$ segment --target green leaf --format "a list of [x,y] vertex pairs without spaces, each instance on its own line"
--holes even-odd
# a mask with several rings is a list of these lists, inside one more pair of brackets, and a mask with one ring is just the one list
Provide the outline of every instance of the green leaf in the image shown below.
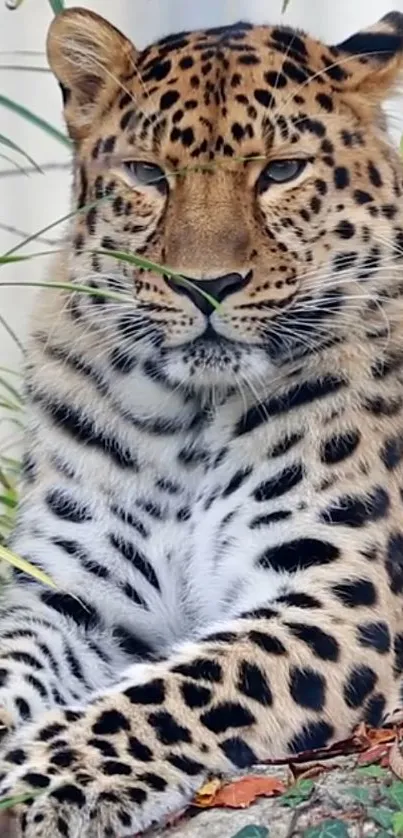
[[0,159],[4,160],[12,165],[22,174],[27,177],[29,177],[29,173],[15,160],[9,156],[2,153],[0,155]]
[[2,387],[4,389],[22,406],[22,400],[21,395],[14,386],[9,383],[1,374],[0,377],[0,388]]
[[40,237],[62,223],[83,212],[86,212],[106,200],[110,196],[106,196],[82,207],[76,209],[66,214],[42,228],[21,241],[8,251],[4,256],[9,256],[21,250],[24,246]]
[[403,811],[403,782],[397,781],[399,782],[395,782],[390,786],[383,786],[382,789],[385,794],[396,808]]
[[[0,281],[0,287],[11,287],[15,286],[20,287],[33,287],[60,290],[65,290],[79,293],[83,293],[97,297],[111,299],[126,304],[132,302],[132,298],[128,295],[106,290],[93,288],[89,286],[64,282],[38,282],[12,281],[8,282]],[[2,264],[2,260],[6,258],[11,261],[22,261],[29,260],[30,256],[15,256],[10,257],[0,257],[0,264]],[[46,255],[42,253],[40,254],[32,254],[35,255]]]
[[343,821],[334,819],[335,820],[327,820],[316,826],[310,827],[303,832],[303,838],[348,838],[348,832],[345,824]]
[[6,798],[0,799],[0,811],[2,811],[13,808],[15,806],[26,801],[31,800],[36,797],[41,793],[43,794],[43,792],[34,792],[29,794],[24,794],[10,798]]
[[221,304],[215,298],[197,286],[197,283],[194,283],[177,272],[163,265],[160,265],[150,260],[138,256],[134,254],[130,254],[122,251],[99,249],[91,252],[101,255],[107,255],[118,260],[141,267],[147,270],[151,270],[169,277],[181,284],[195,288],[205,299],[209,301],[213,308],[218,309]]
[[0,397],[0,407],[15,413],[16,412],[21,410],[21,408],[17,405],[4,397]]
[[13,490],[13,486],[5,472],[0,465],[0,483],[4,489],[8,492],[12,492]]
[[367,812],[368,817],[372,819],[376,824],[386,829],[390,828],[392,826],[393,812],[386,807],[382,806],[375,807],[368,807]]
[[14,519],[10,517],[2,516],[0,514],[0,545],[6,540],[14,529],[15,525]]
[[53,581],[49,576],[27,561],[13,553],[7,548],[0,545],[0,560],[3,560],[26,573],[49,587],[56,589],[57,587]]
[[20,468],[20,461],[17,459],[3,455],[0,450],[0,461],[3,463],[4,467],[9,468],[19,474]]
[[398,812],[393,815],[392,819],[392,823],[394,835],[399,836],[403,835],[403,812]]
[[309,779],[302,779],[284,793],[280,799],[281,804],[291,807],[294,807],[307,800],[312,794],[315,785],[313,780]]
[[64,4],[63,0],[49,0],[50,5],[55,15],[60,14],[64,9]]
[[356,773],[360,776],[363,776],[369,778],[380,779],[385,778],[387,773],[386,769],[377,764],[371,764],[373,765],[363,766],[356,769]]
[[24,348],[20,340],[15,332],[5,318],[0,314],[0,324],[5,330],[16,345],[24,356],[25,353]]
[[233,838],[268,838],[269,834],[269,831],[266,827],[254,825],[248,825],[242,829],[233,836]]
[[[138,256],[118,251],[101,250],[94,249],[87,252],[103,255],[141,267],[146,270],[151,270],[172,278],[180,284],[193,287],[217,310],[221,306],[218,301],[191,281],[169,268]],[[81,285],[68,283],[54,283],[50,282],[44,283],[18,282],[1,282],[0,285],[8,286],[21,285],[36,287],[56,288],[87,293],[93,296],[105,297],[126,302],[130,300],[129,296]],[[16,256],[13,251],[0,257],[0,265],[17,263],[40,257],[52,255],[62,251],[56,250],[44,251]]]
[[2,504],[12,509],[15,509],[17,505],[17,499],[13,498],[6,496],[8,495],[0,494],[0,504]]
[[33,65],[26,64],[22,65],[12,64],[0,64],[0,70],[14,71],[18,71],[34,73],[44,73],[48,74],[51,73],[50,68],[44,67],[40,67]]
[[1,134],[0,135],[0,144],[4,145],[8,148],[20,154],[32,165],[40,172],[43,173],[39,165],[35,162],[33,158],[28,155],[24,150],[13,141]]
[[0,94],[0,104],[21,116],[28,121],[40,128],[48,134],[66,146],[71,147],[71,142],[69,138],[48,122],[20,104],[15,102],[4,95]]
[[15,370],[12,368],[0,365],[0,372],[2,372],[16,376],[21,378],[22,374],[19,370]]
[[371,802],[371,798],[372,796],[370,790],[364,787],[356,786],[358,787],[349,787],[345,789],[345,793],[361,804],[365,805]]

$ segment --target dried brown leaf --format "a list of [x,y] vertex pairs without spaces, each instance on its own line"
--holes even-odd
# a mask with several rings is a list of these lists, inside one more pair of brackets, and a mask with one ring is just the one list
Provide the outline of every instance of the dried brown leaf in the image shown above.
[[[248,808],[259,796],[264,796],[268,797],[282,793],[286,790],[284,783],[276,777],[261,775],[250,775],[230,783],[224,785],[218,780],[213,780],[203,786],[196,796],[195,801],[195,805],[202,808],[220,807],[231,808]],[[214,793],[214,783],[216,790]]]
[[304,779],[312,779],[325,772],[332,770],[333,766],[331,765],[326,765],[315,762],[311,764],[307,763],[299,765],[290,764],[290,770],[294,781],[298,781]]

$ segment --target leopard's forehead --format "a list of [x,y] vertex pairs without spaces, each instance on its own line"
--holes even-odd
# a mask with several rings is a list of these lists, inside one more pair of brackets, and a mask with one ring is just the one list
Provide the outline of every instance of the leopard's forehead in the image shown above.
[[185,155],[191,159],[222,154],[228,158],[236,155],[240,143],[245,155],[264,153],[271,144],[274,117],[283,132],[283,139],[295,142],[289,134],[284,118],[298,120],[299,133],[304,131],[303,116],[310,112],[325,117],[333,110],[332,95],[347,76],[347,71],[337,56],[337,50],[287,27],[261,26],[241,22],[231,26],[175,34],[161,40],[144,50],[139,56],[132,74],[125,82],[126,91],[119,96],[120,128],[127,135],[132,130],[132,143],[148,149],[151,137],[152,151],[159,151],[162,139],[173,144],[169,154],[174,164]]
[[[323,68],[329,68],[333,56],[337,54],[337,49],[327,46],[301,31],[285,27],[265,25],[254,25],[243,21],[235,24],[227,26],[174,34],[160,40],[140,53],[138,65],[142,70],[142,78],[145,83],[152,81],[158,82],[166,78],[172,69],[189,70],[204,77],[208,76],[213,68],[215,73],[239,66],[241,72],[245,66],[268,66],[272,65],[285,69],[285,75],[292,81],[302,81],[303,72],[294,76],[292,68],[294,63],[305,67],[306,77],[314,73],[308,62],[313,59],[317,70],[318,58],[322,58]],[[340,81],[346,77],[342,68],[334,70],[330,68],[327,74],[331,80]],[[283,61],[289,61],[284,68]]]

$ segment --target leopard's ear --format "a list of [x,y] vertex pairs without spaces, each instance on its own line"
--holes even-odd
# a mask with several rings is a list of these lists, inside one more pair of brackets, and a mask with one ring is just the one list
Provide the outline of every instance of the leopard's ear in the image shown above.
[[86,136],[96,113],[108,97],[113,95],[133,71],[136,55],[135,47],[124,35],[100,16],[86,9],[80,8],[70,8],[55,17],[49,29],[47,41],[47,53],[50,66],[60,84],[63,95],[66,121],[70,135],[75,140],[80,140]]
[[[389,13],[374,25],[355,34],[331,49],[334,59],[334,81],[339,81],[342,88],[364,94],[376,104],[391,94],[399,81],[399,77],[403,69],[403,14],[397,11]],[[327,72],[331,76],[331,68]]]

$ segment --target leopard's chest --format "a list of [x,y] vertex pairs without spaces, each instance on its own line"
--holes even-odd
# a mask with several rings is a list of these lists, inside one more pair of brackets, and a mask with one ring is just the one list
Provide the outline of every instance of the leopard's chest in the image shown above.
[[[291,578],[287,570],[265,561],[265,557],[280,544],[292,538],[297,539],[303,532],[312,513],[306,502],[310,490],[305,473],[297,461],[281,458],[276,463],[260,458],[260,462],[252,463],[251,458],[242,460],[237,450],[222,467],[208,470],[199,476],[197,487],[189,501],[181,521],[176,520],[170,536],[169,562],[172,586],[170,593],[170,603],[163,603],[169,610],[174,634],[179,636],[197,634],[213,622],[223,620],[272,600],[284,590]],[[172,600],[172,588],[177,592]],[[161,536],[156,541],[161,546]]]

